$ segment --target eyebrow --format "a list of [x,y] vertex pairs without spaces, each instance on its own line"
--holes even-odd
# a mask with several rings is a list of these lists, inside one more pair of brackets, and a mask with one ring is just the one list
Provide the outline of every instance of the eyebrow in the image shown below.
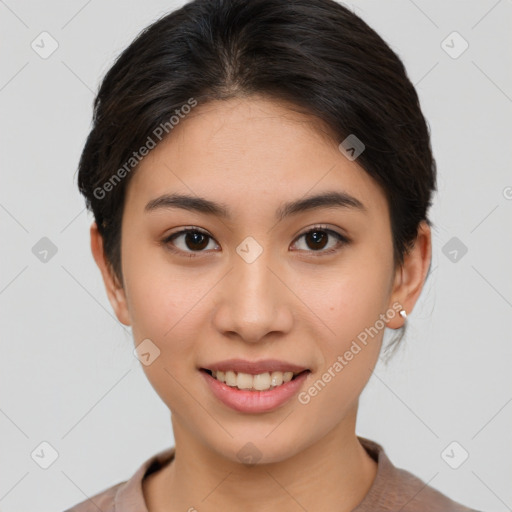
[[[300,213],[325,208],[333,208],[354,209],[363,212],[367,212],[367,209],[361,201],[345,192],[331,191],[303,198],[291,202],[285,203],[278,208],[275,215],[277,221],[280,221],[287,217]],[[143,210],[147,213],[162,209],[178,208],[220,217],[226,219],[231,220],[233,217],[228,207],[221,203],[218,203],[202,197],[179,194],[164,194],[148,202]]]

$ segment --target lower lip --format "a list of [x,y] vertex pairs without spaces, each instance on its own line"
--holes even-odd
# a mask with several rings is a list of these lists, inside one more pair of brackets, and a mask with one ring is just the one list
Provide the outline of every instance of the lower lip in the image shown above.
[[239,390],[238,388],[229,386],[217,380],[204,370],[200,370],[210,388],[213,393],[221,402],[237,411],[247,413],[261,413],[271,411],[277,408],[285,403],[297,394],[310,372],[308,371],[303,372],[294,379],[271,390],[265,391],[257,391]]

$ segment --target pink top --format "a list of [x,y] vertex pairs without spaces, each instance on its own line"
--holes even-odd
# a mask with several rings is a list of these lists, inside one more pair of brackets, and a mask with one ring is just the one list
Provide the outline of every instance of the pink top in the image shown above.
[[[358,436],[359,441],[378,465],[376,476],[368,492],[362,501],[352,512],[479,512],[462,505],[450,499],[409,472],[394,466],[386,455],[382,446],[371,440]],[[90,498],[79,503],[64,512],[126,512],[148,512],[147,506],[145,502],[141,483],[144,477],[168,464],[173,459],[175,446],[155,454],[144,462],[129,480],[117,484],[98,493]]]

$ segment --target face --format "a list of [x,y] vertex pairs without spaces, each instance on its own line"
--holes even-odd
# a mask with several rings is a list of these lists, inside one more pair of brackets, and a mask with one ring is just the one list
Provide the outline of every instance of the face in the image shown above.
[[[238,451],[249,441],[258,448],[262,462],[279,462],[315,444],[330,433],[353,428],[358,398],[368,380],[378,358],[385,325],[395,328],[403,323],[397,312],[411,296],[398,302],[402,281],[394,268],[392,240],[388,206],[383,192],[358,164],[346,157],[315,121],[271,100],[256,97],[199,105],[173,129],[170,136],[143,158],[128,187],[122,226],[122,269],[125,287],[111,300],[121,321],[132,326],[135,346],[145,341],[151,363],[142,366],[152,386],[171,411],[175,428],[185,431],[199,443],[227,459],[239,461]],[[295,395],[273,409],[257,412],[238,411],[216,398],[201,369],[233,357],[253,361],[275,358],[309,370]],[[153,201],[167,194],[181,194],[214,202],[225,210],[226,215],[163,201]],[[337,193],[352,197],[352,203],[337,201],[308,203],[302,208],[285,208],[287,204],[320,195]]]

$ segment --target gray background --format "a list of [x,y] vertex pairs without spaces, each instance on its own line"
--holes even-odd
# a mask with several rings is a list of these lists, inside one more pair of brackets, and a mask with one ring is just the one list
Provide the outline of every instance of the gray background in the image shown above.
[[[0,384],[0,511],[59,511],[131,476],[146,458],[173,444],[168,410],[148,383],[134,354],[131,333],[115,319],[90,251],[88,229],[92,220],[76,187],[77,162],[90,125],[93,97],[100,79],[121,50],[150,22],[183,3],[167,1],[37,1],[0,0],[1,72],[0,80],[2,185],[0,189],[1,253],[0,278],[1,337]],[[510,327],[512,314],[511,243],[512,182],[510,153],[512,96],[511,47],[512,2],[508,0],[457,1],[365,0],[347,4],[381,34],[403,60],[417,89],[432,132],[432,143],[439,170],[439,189],[431,215],[433,222],[433,271],[409,320],[409,333],[403,347],[386,368],[381,361],[362,396],[357,433],[383,444],[391,460],[461,503],[486,511],[512,511],[512,400]],[[442,457],[443,450],[455,440],[470,456],[458,469],[452,469]],[[41,450],[41,442],[48,442],[59,454],[49,469],[43,469],[30,455]],[[46,31],[59,43],[56,51],[44,60],[30,45],[42,45],[40,33]],[[39,253],[48,241],[39,242],[45,236],[57,247],[56,255]],[[449,452],[451,464],[458,463],[461,447]],[[470,47],[459,56],[463,41],[450,33],[457,31]]]

